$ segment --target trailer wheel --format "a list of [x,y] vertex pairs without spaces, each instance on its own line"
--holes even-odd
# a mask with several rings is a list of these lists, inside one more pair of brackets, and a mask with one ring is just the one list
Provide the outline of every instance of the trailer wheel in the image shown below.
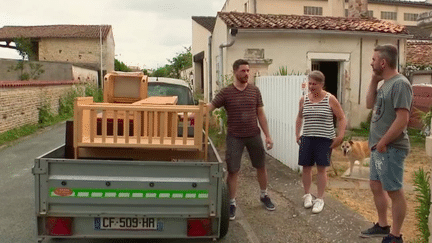
[[229,205],[230,207],[229,198],[229,194],[227,185],[224,181],[222,188],[222,198],[221,213],[220,226],[220,230],[219,239],[221,239],[227,234],[229,226]]

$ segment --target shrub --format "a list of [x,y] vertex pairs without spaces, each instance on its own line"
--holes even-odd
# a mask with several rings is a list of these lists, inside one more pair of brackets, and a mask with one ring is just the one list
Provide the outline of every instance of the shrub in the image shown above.
[[414,181],[415,191],[417,192],[416,196],[416,200],[419,204],[415,209],[417,221],[416,226],[418,230],[418,242],[428,242],[430,234],[428,223],[429,216],[430,212],[431,201],[430,178],[430,173],[423,170],[423,168],[418,169],[420,170],[414,172]]

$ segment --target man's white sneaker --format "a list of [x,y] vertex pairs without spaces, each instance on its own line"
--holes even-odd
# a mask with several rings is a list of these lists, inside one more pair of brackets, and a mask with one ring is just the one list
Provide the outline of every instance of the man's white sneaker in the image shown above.
[[313,206],[312,200],[312,196],[309,192],[307,195],[306,193],[303,197],[304,201],[304,206],[305,208],[309,208]]
[[324,205],[324,201],[325,200],[317,198],[319,199],[314,200],[313,208],[312,209],[312,213],[320,213],[323,209]]

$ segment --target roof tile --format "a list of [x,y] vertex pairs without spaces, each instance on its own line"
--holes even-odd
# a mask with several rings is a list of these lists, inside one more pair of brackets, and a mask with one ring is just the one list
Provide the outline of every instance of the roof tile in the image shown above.
[[218,16],[231,28],[248,29],[300,29],[323,30],[357,31],[375,32],[397,34],[408,34],[408,33],[403,25],[398,25],[391,22],[380,20],[373,18],[355,18],[333,17],[298,15],[283,15],[261,14],[257,14],[233,12],[218,12]]
[[10,40],[14,38],[22,37],[27,38],[100,38],[100,26],[102,31],[102,34],[105,38],[108,34],[111,28],[111,25],[48,25],[46,26],[5,26],[0,29],[0,40]]
[[408,41],[407,43],[406,58],[406,62],[410,64],[432,66],[432,42],[430,41]]

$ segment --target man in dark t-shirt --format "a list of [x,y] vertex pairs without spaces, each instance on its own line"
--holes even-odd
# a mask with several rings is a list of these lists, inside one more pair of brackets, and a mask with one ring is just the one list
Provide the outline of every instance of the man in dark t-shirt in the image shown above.
[[267,122],[263,107],[263,103],[260,91],[256,86],[248,83],[249,73],[249,65],[247,61],[240,59],[233,63],[234,83],[222,89],[216,96],[208,106],[210,112],[217,108],[223,107],[226,109],[228,118],[228,132],[226,140],[226,160],[228,172],[228,176],[227,180],[230,196],[230,219],[235,220],[236,203],[235,199],[236,195],[238,178],[243,150],[247,148],[252,164],[257,170],[257,176],[261,191],[260,199],[264,206],[269,210],[276,210],[268,195],[267,190],[267,173],[265,165],[265,153],[258,124],[258,122],[265,136],[265,141],[267,149],[272,149],[273,142],[270,136]]

